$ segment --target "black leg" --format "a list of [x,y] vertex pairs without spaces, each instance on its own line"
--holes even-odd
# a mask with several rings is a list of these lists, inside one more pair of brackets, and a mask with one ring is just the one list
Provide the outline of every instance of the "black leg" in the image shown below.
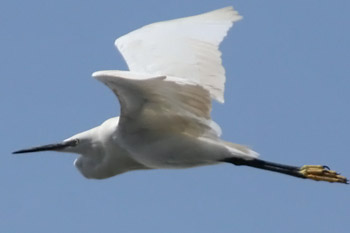
[[284,174],[300,178],[307,179],[311,179],[319,181],[321,180],[323,181],[344,183],[348,183],[347,178],[342,176],[335,172],[330,170],[327,166],[315,165],[307,165],[300,167],[281,164],[271,162],[258,159],[253,159],[249,160],[233,157],[229,157],[221,161],[231,163],[238,166],[242,166],[243,165],[257,168],[275,172]]

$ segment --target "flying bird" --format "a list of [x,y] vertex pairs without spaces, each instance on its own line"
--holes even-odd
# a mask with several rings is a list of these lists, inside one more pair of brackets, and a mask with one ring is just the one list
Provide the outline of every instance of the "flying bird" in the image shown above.
[[223,163],[230,163],[239,166],[243,165],[280,173],[296,177],[331,182],[348,183],[348,179],[325,166],[317,165],[292,166],[265,161],[258,158],[258,153],[246,146],[220,140],[221,128],[210,118],[212,100],[224,103],[225,72],[221,59],[220,44],[233,24],[243,18],[231,6],[198,15],[150,24],[129,33],[117,39],[115,44],[127,63],[130,71],[109,70],[96,72],[91,75],[109,87],[119,99],[121,110],[121,116],[108,119],[99,126],[77,134],[57,144],[51,144],[12,152],[16,154],[43,151],[51,151],[75,153],[80,155],[74,162],[75,167],[87,178],[102,179],[114,176],[128,171],[144,169],[176,169]]

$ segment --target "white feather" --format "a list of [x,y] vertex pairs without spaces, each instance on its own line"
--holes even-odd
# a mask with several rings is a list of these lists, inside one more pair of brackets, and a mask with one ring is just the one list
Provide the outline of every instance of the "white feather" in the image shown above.
[[150,24],[127,34],[117,39],[115,44],[123,56],[127,63],[130,71],[150,74],[154,76],[162,75],[179,77],[199,83],[210,92],[211,97],[220,102],[224,102],[224,95],[225,71],[221,63],[221,53],[218,48],[221,42],[234,22],[243,18],[231,7],[226,7],[221,9],[194,16],[167,21]]

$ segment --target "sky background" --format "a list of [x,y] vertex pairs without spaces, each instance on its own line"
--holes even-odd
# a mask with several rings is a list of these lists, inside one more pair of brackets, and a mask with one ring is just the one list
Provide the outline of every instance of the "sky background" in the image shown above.
[[94,71],[108,69],[127,70],[126,64],[114,47],[114,40],[125,33],[152,22],[193,15],[231,5],[245,18],[234,25],[221,47],[227,78],[224,105],[214,104],[212,116],[223,127],[223,139],[250,146],[261,154],[261,159],[294,165],[313,164],[326,164],[350,177],[349,133],[350,129],[350,26],[350,0],[296,0],[292,1],[262,0],[197,0],[99,1],[89,0],[79,1],[63,0],[59,1],[39,0],[25,1],[13,0],[0,2],[0,69],[1,73],[0,98],[0,136],[1,140],[0,159],[0,231],[6,233],[33,232],[37,233],[116,232],[128,233],[145,232],[155,233],[232,232],[246,233],[257,232],[267,233],[284,232],[348,233],[350,229],[350,186],[303,180],[246,167],[236,167],[228,164],[183,170],[160,170],[132,172],[104,180],[87,180],[73,166],[75,155],[50,152],[13,156],[10,152],[23,148],[60,141],[70,136],[98,125],[106,119],[119,114],[119,104],[110,90],[90,76]]

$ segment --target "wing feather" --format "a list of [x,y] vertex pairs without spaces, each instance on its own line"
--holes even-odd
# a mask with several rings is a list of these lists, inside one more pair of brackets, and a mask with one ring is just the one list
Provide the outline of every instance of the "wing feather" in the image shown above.
[[154,77],[147,74],[143,74],[124,71],[117,71],[97,71],[92,76],[101,81],[109,87],[117,96],[121,104],[121,108],[120,125],[124,125],[129,134],[146,129],[154,131],[175,131],[189,134],[193,136],[219,137],[221,131],[218,125],[210,119],[211,104],[211,100],[209,92],[201,86],[191,81],[175,77],[165,76]]
[[221,42],[234,22],[243,18],[231,7],[226,7],[221,9],[194,16],[167,21],[150,24],[127,34],[117,39],[115,44],[123,56],[127,63],[130,71],[150,74],[154,76],[173,76],[182,78],[199,84],[209,91],[211,97],[221,102],[224,102],[223,92],[224,94],[225,71],[221,63],[221,54],[218,47]]

